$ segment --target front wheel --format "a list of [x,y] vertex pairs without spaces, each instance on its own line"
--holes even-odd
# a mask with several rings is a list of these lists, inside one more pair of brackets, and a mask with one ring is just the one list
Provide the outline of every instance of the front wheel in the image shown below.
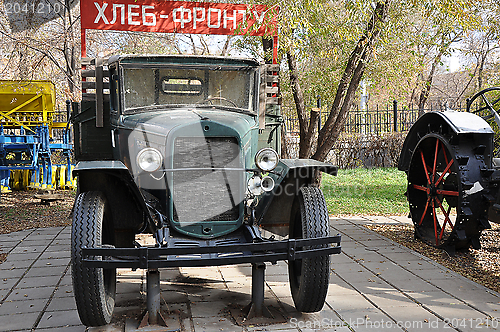
[[81,249],[85,247],[102,247],[106,245],[113,245],[113,233],[106,207],[106,200],[103,194],[99,192],[84,192],[79,194],[75,202],[71,239],[72,277],[75,300],[80,318],[83,324],[87,326],[100,326],[109,324],[114,310],[116,287],[116,269],[108,269],[87,267],[83,265]]
[[[324,304],[328,290],[329,280],[329,273],[330,259],[329,255],[323,255],[299,260],[289,261],[289,277],[291,292],[296,309],[301,312],[316,312],[321,310]],[[290,238],[301,239],[323,237],[329,236],[329,218],[325,200],[322,191],[316,187],[302,187],[297,195],[292,211],[290,223]]]

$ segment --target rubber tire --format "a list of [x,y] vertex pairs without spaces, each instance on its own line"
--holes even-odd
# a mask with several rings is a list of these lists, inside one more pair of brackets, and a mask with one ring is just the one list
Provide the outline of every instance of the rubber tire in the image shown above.
[[[292,296],[296,309],[301,312],[316,312],[321,310],[325,302],[329,284],[329,279],[330,255],[324,255],[315,257],[292,261],[289,261],[289,279]],[[329,236],[329,218],[325,200],[322,191],[316,187],[301,187],[297,196],[292,211],[290,223],[290,238],[313,238]]]
[[85,247],[100,247],[104,244],[111,245],[113,241],[108,228],[106,208],[106,200],[103,194],[99,192],[92,191],[79,194],[75,202],[71,239],[72,276],[74,295],[80,319],[85,326],[101,326],[109,324],[114,310],[116,287],[116,269],[110,269],[83,267],[81,249]]

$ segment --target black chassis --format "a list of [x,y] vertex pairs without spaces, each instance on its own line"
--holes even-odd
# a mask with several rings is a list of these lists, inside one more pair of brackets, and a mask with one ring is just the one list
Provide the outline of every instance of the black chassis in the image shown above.
[[[147,218],[143,228],[154,235],[156,242],[155,246],[141,246],[135,241],[136,248],[112,247],[82,248],[83,264],[89,267],[109,269],[113,268],[152,269],[174,267],[215,266],[248,263],[270,262],[274,264],[280,260],[293,261],[323,255],[337,254],[341,252],[341,235],[304,239],[295,239],[275,240],[273,236],[266,238],[262,236],[258,226],[271,230],[277,221],[266,220],[266,215],[276,216],[278,206],[291,207],[294,198],[289,195],[273,195],[280,190],[280,184],[262,198],[259,205],[249,211],[247,221],[239,229],[227,235],[208,240],[192,238],[170,230],[166,221],[149,205],[134,181],[127,167],[120,161],[101,160],[103,161],[80,161],[72,173],[82,179],[93,178],[97,175],[107,178],[127,189],[133,202]],[[322,171],[333,175],[337,174],[337,167],[313,160],[281,160],[278,174],[281,185],[292,184],[293,190],[297,192],[302,186],[311,185],[315,171]],[[86,188],[106,191],[104,184],[101,188]],[[86,185],[80,182],[81,187]]]

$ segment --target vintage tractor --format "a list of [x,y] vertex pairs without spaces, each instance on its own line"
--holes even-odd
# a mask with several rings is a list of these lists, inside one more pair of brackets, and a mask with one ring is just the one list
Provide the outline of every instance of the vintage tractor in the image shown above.
[[[81,75],[87,79],[82,86],[94,93],[84,93],[82,103],[74,103],[75,155],[78,163],[73,173],[78,176],[78,194],[74,205],[71,250],[74,294],[81,321],[90,327],[109,324],[113,311],[116,282],[116,268],[147,269],[148,315],[151,323],[157,323],[159,315],[159,267],[208,266],[253,263],[252,304],[249,308],[249,316],[264,315],[264,262],[288,261],[291,292],[297,309],[303,312],[318,312],[323,306],[329,283],[330,265],[329,254],[340,253],[340,236],[330,236],[328,210],[321,190],[312,185],[315,173],[320,171],[336,175],[336,166],[312,160],[288,160],[279,158],[281,121],[278,90],[278,65],[262,64],[254,60],[223,57],[183,56],[123,56],[111,57],[107,62],[98,59],[87,62]],[[134,236],[140,233],[149,233],[154,237],[155,246],[148,246],[137,243]],[[285,237],[279,240],[274,236],[263,236],[262,229]]]
[[434,246],[442,248],[453,254],[456,249],[464,249],[471,246],[476,249],[480,248],[480,237],[482,230],[491,228],[489,221],[500,223],[500,196],[498,196],[498,185],[500,180],[499,136],[500,118],[497,111],[500,106],[499,88],[489,88],[479,92],[467,101],[467,112],[446,111],[425,113],[417,120],[408,133],[401,152],[398,168],[407,173],[408,185],[406,193],[415,230],[415,236]]

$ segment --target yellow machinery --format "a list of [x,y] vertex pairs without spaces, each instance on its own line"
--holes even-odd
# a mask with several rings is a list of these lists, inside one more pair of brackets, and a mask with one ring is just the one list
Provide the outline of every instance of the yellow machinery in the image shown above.
[[[32,171],[30,186],[48,188],[53,188],[52,171],[52,153],[58,151],[66,160],[66,179],[71,179],[70,175],[71,165],[70,161],[72,148],[67,123],[56,121],[54,112],[55,100],[55,88],[53,83],[48,81],[14,81],[2,80],[0,84],[0,182],[2,190],[8,190],[11,171],[22,173],[23,181],[19,181],[19,175],[13,176],[16,184],[27,182],[28,170]],[[71,186],[71,181],[66,181],[66,186]],[[58,131],[58,137],[54,137],[54,132]]]

